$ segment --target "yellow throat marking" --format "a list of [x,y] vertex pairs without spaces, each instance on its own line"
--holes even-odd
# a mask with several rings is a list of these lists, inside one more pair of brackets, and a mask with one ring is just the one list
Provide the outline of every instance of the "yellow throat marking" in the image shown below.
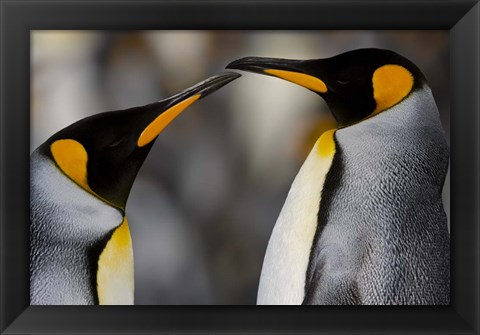
[[390,65],[385,65],[377,69],[374,73],[372,78],[374,98],[376,102],[376,108],[372,114],[373,115],[377,114],[382,111],[387,109],[398,103],[410,93],[414,84],[414,78],[410,71],[399,65],[388,64]]
[[122,223],[114,232],[100,256],[98,261],[97,284],[97,292],[100,305],[126,305],[133,304],[134,284],[133,252],[131,238],[127,220],[125,217]]
[[169,124],[183,111],[194,102],[200,98],[202,94],[197,94],[191,97],[190,97],[171,107],[164,112],[160,115],[146,127],[140,136],[137,141],[137,146],[140,147],[145,146],[157,137],[163,130]]
[[93,193],[88,184],[87,175],[87,167],[88,155],[83,145],[76,141],[71,139],[60,139],[51,144],[50,149],[53,157],[56,163],[63,172],[76,183],[89,192]]
[[335,145],[334,136],[336,129],[333,129],[326,131],[321,135],[316,144],[317,152],[320,156],[325,157],[332,157],[335,153]]
[[321,80],[313,76],[302,73],[290,71],[271,69],[267,69],[263,72],[291,82],[299,85],[308,89],[318,92],[323,93],[327,92],[327,87],[325,83]]

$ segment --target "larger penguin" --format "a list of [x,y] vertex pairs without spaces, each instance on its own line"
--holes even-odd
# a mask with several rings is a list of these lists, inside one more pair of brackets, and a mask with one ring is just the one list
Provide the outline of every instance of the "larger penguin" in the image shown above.
[[295,178],[269,241],[262,269],[257,300],[257,304],[449,304],[450,272],[449,234],[441,194],[448,164],[449,150],[444,137],[436,105],[424,75],[412,62],[392,51],[377,49],[361,49],[344,53],[331,58],[312,60],[294,60],[248,57],[230,63],[227,68],[245,70],[281,78],[300,85],[324,97],[339,127],[326,132],[320,137]]
[[55,134],[33,152],[31,156],[31,194],[30,198],[31,218],[30,285],[30,303],[34,305],[67,304],[133,304],[134,281],[132,244],[125,213],[125,207],[131,187],[140,168],[160,132],[188,106],[220,88],[241,75],[227,72],[210,78],[182,92],[153,104],[124,110],[98,114],[79,121]]

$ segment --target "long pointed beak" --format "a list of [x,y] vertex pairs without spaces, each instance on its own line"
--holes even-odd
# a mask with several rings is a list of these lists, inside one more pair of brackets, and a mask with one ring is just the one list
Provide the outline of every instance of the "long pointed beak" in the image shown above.
[[207,79],[168,98],[174,104],[190,98],[197,95],[199,96],[198,99],[201,99],[216,91],[230,82],[240,77],[242,75],[234,72],[226,72],[210,77]]
[[247,71],[277,77],[294,83],[318,93],[326,93],[328,90],[326,84],[320,79],[305,72],[305,61],[275,58],[253,57],[246,57],[234,61],[227,65],[226,69],[234,69]]
[[225,67],[228,69],[234,69],[247,71],[256,73],[265,74],[265,70],[271,69],[284,70],[298,72],[302,72],[301,67],[303,61],[299,60],[294,60],[277,58],[257,57],[245,57],[234,61],[230,63]]
[[214,92],[235,79],[241,76],[240,74],[232,72],[225,72],[209,78],[189,88],[166,99],[168,101],[168,105],[167,109],[146,126],[140,135],[137,141],[137,146],[142,147],[153,141],[163,130],[169,124],[189,106],[195,102]]

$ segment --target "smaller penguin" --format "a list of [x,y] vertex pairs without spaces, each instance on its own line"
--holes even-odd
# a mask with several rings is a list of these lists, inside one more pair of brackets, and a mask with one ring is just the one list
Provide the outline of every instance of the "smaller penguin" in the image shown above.
[[321,135],[295,178],[269,240],[261,274],[257,299],[257,304],[410,304],[449,305],[450,273],[449,235],[441,195],[448,165],[449,150],[445,139],[434,99],[425,77],[414,63],[393,51],[372,48],[354,50],[326,59],[300,60],[248,57],[230,63],[227,68],[244,70],[280,78],[300,85],[316,93],[324,99],[337,122],[338,128],[327,131]]
[[30,165],[30,206],[31,212],[30,241],[30,304],[35,305],[49,305],[134,304],[134,277],[132,244],[125,212],[126,205],[130,190],[138,172],[159,134],[186,108],[240,76],[231,72],[225,72],[204,81],[164,100],[144,106],[98,114],[81,120],[56,133],[31,154]]

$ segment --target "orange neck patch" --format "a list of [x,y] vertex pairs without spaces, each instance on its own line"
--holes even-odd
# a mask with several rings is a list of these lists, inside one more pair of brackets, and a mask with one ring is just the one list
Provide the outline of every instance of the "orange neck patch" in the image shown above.
[[390,65],[385,65],[377,69],[374,73],[372,78],[374,98],[376,102],[376,107],[372,115],[374,115],[391,107],[399,102],[409,94],[413,88],[414,80],[413,76],[410,71],[399,65],[388,64]]
[[138,148],[146,145],[156,138],[170,122],[171,122],[184,110],[194,102],[200,98],[202,94],[198,94],[184,100],[168,109],[160,115],[146,127],[138,139],[137,144]]
[[308,89],[321,93],[327,92],[327,87],[325,83],[321,80],[313,76],[302,73],[290,71],[271,69],[267,69],[263,72],[291,82],[299,85]]
[[88,191],[93,193],[88,184],[87,177],[87,167],[88,155],[83,145],[76,141],[71,139],[60,139],[51,144],[50,149],[53,157],[56,163],[65,174],[83,188]]

